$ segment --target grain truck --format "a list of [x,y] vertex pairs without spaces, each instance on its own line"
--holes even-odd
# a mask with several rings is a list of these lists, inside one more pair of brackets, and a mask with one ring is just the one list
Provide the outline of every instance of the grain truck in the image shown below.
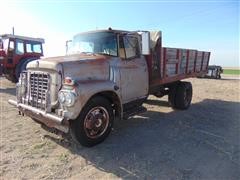
[[91,147],[103,141],[109,134],[113,126],[113,122],[117,120],[130,117],[143,111],[142,105],[149,95],[154,95],[160,97],[167,95],[170,106],[175,109],[185,110],[189,108],[192,98],[192,84],[181,80],[192,77],[196,77],[207,73],[210,52],[200,51],[193,49],[171,48],[162,46],[162,35],[160,31],[135,31],[113,30],[111,28],[106,30],[100,30],[80,33],[74,36],[72,42],[67,47],[67,55],[63,56],[47,58],[30,62],[27,66],[27,70],[21,74],[16,90],[17,100],[9,100],[9,103],[17,107],[21,113],[23,113],[47,127],[59,130],[65,133],[70,133],[74,140],[84,146]]

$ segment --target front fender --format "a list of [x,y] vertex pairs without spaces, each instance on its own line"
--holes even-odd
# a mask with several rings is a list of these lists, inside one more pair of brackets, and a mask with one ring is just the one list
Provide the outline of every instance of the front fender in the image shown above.
[[[78,82],[76,88],[75,86],[75,90],[77,93],[77,97],[75,104],[71,107],[67,107],[67,111],[71,114],[70,115],[69,119],[76,119],[79,115],[82,109],[86,104],[89,100],[90,98],[99,93],[109,91],[114,93],[119,97],[117,98],[121,101],[119,87],[113,82],[109,81],[85,81],[83,82]],[[122,103],[120,101],[120,103],[121,105]]]

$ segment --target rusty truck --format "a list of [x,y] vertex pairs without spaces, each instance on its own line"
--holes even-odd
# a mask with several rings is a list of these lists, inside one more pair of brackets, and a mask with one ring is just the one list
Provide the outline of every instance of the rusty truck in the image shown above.
[[17,100],[9,100],[9,103],[17,107],[21,113],[25,114],[46,127],[70,134],[76,142],[88,147],[93,146],[103,141],[110,133],[115,120],[131,117],[144,110],[142,105],[151,94],[160,97],[167,95],[170,106],[175,109],[185,110],[189,108],[192,98],[192,86],[190,82],[182,81],[183,79],[200,76],[207,73],[209,60],[210,56],[210,52],[200,51],[193,49],[171,48],[162,46],[162,35],[161,31],[128,31],[107,29],[85,32],[81,33],[74,36],[72,41],[67,47],[67,55],[63,56],[46,58],[28,63],[26,71],[21,73],[19,81],[16,89]]
[[4,75],[6,78],[12,82],[16,83],[17,82],[21,72],[25,70],[26,68],[27,63],[40,58],[43,54],[43,50],[42,45],[44,43],[44,39],[42,38],[37,38],[22,36],[11,34],[2,34],[4,35],[0,35],[0,75]]

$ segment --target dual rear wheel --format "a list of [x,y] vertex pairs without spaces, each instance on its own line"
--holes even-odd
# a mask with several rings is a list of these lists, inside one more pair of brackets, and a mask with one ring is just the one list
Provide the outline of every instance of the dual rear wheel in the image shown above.
[[192,84],[189,82],[179,82],[175,84],[171,86],[170,85],[168,98],[169,104],[173,107],[171,108],[183,110],[188,109],[191,103],[192,97]]

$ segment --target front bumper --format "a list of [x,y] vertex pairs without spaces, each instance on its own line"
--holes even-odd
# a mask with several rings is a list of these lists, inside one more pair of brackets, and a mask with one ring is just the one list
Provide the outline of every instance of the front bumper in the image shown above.
[[11,100],[12,99],[8,100],[9,104],[10,104],[18,108],[19,110],[20,111],[41,123],[45,124],[46,126],[55,128],[66,133],[70,130],[69,129],[68,121],[64,121],[64,117],[61,117],[51,113],[48,113],[44,111],[28,105],[21,103],[17,103],[17,101]]

